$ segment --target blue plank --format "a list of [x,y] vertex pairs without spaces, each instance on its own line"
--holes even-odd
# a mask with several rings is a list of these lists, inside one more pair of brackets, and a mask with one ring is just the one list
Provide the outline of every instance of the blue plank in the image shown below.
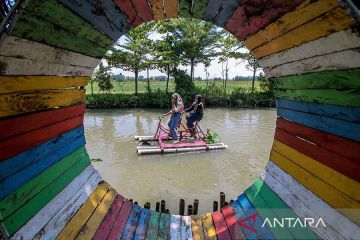
[[224,0],[209,0],[204,13],[203,20],[213,22],[213,21],[218,13],[220,7],[223,1]]
[[134,205],[131,212],[129,216],[126,224],[124,230],[120,239],[123,240],[132,240],[135,234],[135,233],[137,226],[142,210],[140,206],[136,205]]
[[130,29],[130,25],[128,21],[121,11],[120,11],[115,3],[111,0],[104,0],[100,1],[94,0],[58,0],[63,4],[93,25],[100,31],[104,33],[112,39],[116,41],[125,33]]
[[349,122],[336,119],[324,117],[312,114],[285,109],[277,107],[277,115],[288,120],[313,128],[340,136],[360,142],[360,124],[356,123]]
[[45,157],[53,152],[62,148],[76,140],[84,136],[84,127],[82,126],[77,128],[63,134],[31,149],[8,159],[4,161],[0,161],[0,181],[5,178],[26,167],[36,162]]
[[150,214],[151,214],[150,210],[148,209],[143,208],[140,216],[139,219],[136,230],[134,240],[138,240],[145,239],[147,229],[150,218]]
[[54,164],[70,154],[76,150],[84,146],[85,144],[85,140],[84,135],[71,143],[62,148],[50,153],[27,167],[26,167],[12,175],[4,179],[0,183],[0,200],[6,197],[10,194],[14,192],[20,187],[36,176],[50,167]]
[[319,115],[330,118],[333,118],[346,121],[360,123],[360,107],[354,107],[334,105],[324,104],[305,102],[293,100],[277,98],[276,101],[278,107],[291,110]]
[[240,4],[240,0],[224,0],[220,7],[218,11],[218,13],[214,20],[214,24],[215,24],[220,27],[224,27],[229,18],[230,18],[239,5]]

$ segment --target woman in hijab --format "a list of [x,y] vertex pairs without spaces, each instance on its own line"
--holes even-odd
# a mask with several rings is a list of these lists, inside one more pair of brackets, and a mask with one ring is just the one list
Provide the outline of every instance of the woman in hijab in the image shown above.
[[202,96],[203,95],[197,94],[199,95],[196,95],[193,103],[187,110],[186,108],[186,113],[190,113],[187,116],[187,128],[189,129],[191,136],[195,138],[196,136],[196,130],[194,126],[194,122],[200,121],[203,117],[204,113],[204,100]]
[[170,111],[162,115],[165,116],[171,114],[170,121],[169,119],[168,125],[170,129],[171,135],[174,141],[174,143],[178,142],[178,133],[177,129],[179,124],[181,120],[182,113],[184,112],[184,105],[183,101],[181,97],[178,93],[174,93],[171,98],[172,108]]

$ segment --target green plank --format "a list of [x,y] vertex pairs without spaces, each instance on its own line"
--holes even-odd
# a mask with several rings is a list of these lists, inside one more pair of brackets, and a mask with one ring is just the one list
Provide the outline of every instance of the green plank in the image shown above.
[[80,53],[90,56],[100,58],[104,56],[111,44],[109,46],[103,47],[98,46],[98,43],[83,38],[76,33],[72,33],[61,27],[53,24],[34,15],[27,11],[23,11],[15,23],[14,28],[10,31],[10,35],[35,41],[61,48]]
[[344,70],[334,71],[328,71],[324,72],[312,73],[291,76],[281,77],[274,79],[276,89],[353,89],[360,88],[360,68],[355,69]]
[[192,18],[191,8],[192,6],[192,0],[179,0],[179,17],[188,18]]
[[293,90],[291,89],[289,90],[278,89],[274,91],[276,97],[294,100],[307,102],[327,104],[358,107],[360,106],[360,89],[336,90],[338,89],[319,89],[297,90]]
[[86,157],[87,153],[84,147],[75,151],[52,166],[40,174],[23,185],[16,191],[1,201],[0,202],[0,218],[1,220],[5,218],[15,211],[35,196],[62,174],[65,172],[73,165],[81,159]]
[[160,214],[159,212],[151,211],[151,214],[146,234],[146,240],[155,240],[157,239],[159,224],[160,218]]
[[[287,206],[285,202],[274,193],[261,179],[257,179],[252,186],[252,187],[262,198],[265,201],[269,208],[273,208],[272,209],[278,217],[288,218],[298,218],[298,216]],[[288,228],[292,235],[293,235],[298,239],[317,239],[316,235],[308,228],[303,228],[299,225],[295,225],[297,226],[293,228]]]
[[74,165],[66,172],[54,181],[38,194],[23,206],[14,213],[7,218],[2,222],[3,229],[10,235],[14,234],[18,230],[42,208],[62,191],[67,185],[87,167],[90,163],[89,156],[87,155],[83,158]]
[[192,11],[194,18],[201,19],[199,20],[203,19],[203,16],[205,11],[206,5],[207,7],[208,0],[194,0],[193,9]]
[[170,239],[170,214],[167,214],[161,213],[160,218],[158,233],[157,239],[162,240],[166,240]]

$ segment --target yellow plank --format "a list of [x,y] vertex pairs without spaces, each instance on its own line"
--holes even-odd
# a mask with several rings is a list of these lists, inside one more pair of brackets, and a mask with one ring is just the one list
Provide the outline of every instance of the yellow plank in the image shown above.
[[315,40],[328,35],[332,33],[336,32],[350,28],[354,23],[353,19],[344,9],[340,8],[336,8],[331,11],[314,20],[307,23],[275,39],[270,42],[252,50],[251,52],[257,59],[291,48],[301,45],[310,41]]
[[85,99],[85,90],[66,89],[64,90],[45,90],[33,92],[16,93],[4,94],[0,94],[0,117],[10,116],[23,113],[52,108],[63,106],[71,105],[75,103],[83,102]]
[[97,229],[101,223],[105,216],[109,210],[117,194],[115,190],[111,189],[106,193],[106,195],[105,196],[94,212],[84,226],[76,238],[77,239],[81,239],[85,240],[90,239],[95,235]]
[[273,149],[296,164],[303,168],[334,187],[356,201],[360,201],[360,183],[355,180],[350,178],[323,164],[311,158],[280,142],[274,139]]
[[0,94],[6,93],[21,92],[26,91],[43,90],[56,89],[83,86],[87,85],[89,77],[75,77],[53,76],[0,76]]
[[310,0],[306,0],[295,9],[295,10],[288,13],[283,16],[278,20],[267,27],[263,30],[247,38],[244,43],[250,51],[251,50],[284,34],[295,28],[300,26],[313,19],[339,6],[338,0],[320,0],[316,1]]
[[331,206],[335,208],[343,214],[358,224],[360,224],[360,216],[356,213],[358,212],[351,210],[355,208],[360,208],[360,204],[353,200],[348,197],[317,177],[294,163],[275,151],[276,150],[272,150],[270,156],[271,161],[290,175],[305,187],[307,188],[320,198],[322,199]]
[[110,186],[106,183],[104,182],[100,184],[99,185],[73,217],[67,224],[61,232],[57,237],[56,239],[61,240],[59,239],[64,240],[75,239],[75,238],[78,234],[96,208],[104,197],[108,190]]
[[151,0],[151,5],[153,16],[155,20],[160,20],[165,18],[164,6],[163,5],[163,0]]
[[165,10],[166,19],[167,18],[174,18],[178,17],[178,1],[176,0],[164,0]]
[[201,220],[200,216],[191,216],[191,223],[193,238],[193,240],[204,240],[204,234]]
[[215,228],[213,224],[212,216],[211,213],[204,214],[201,218],[203,226],[204,234],[205,239],[210,240],[216,240],[217,238]]

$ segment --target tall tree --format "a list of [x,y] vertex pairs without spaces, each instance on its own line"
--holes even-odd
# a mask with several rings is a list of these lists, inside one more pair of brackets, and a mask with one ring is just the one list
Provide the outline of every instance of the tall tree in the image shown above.
[[255,88],[256,73],[260,70],[260,67],[258,62],[256,58],[250,54],[246,54],[248,55],[245,57],[246,64],[245,66],[247,70],[252,71],[253,75],[252,80],[252,86],[251,91],[253,92]]
[[98,82],[98,84],[100,91],[107,92],[108,92],[113,89],[114,86],[112,85],[111,80],[111,74],[109,71],[109,67],[105,67],[102,62],[100,62],[99,67],[95,72],[92,77],[91,82],[91,90],[93,95],[93,82]]

